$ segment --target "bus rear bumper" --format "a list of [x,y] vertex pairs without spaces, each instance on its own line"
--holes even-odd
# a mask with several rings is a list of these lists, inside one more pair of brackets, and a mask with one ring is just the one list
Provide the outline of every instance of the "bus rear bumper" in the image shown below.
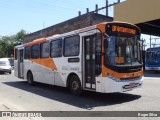
[[142,87],[143,83],[143,77],[140,77],[140,78],[133,80],[134,79],[130,80],[126,80],[128,81],[124,80],[118,81],[118,82],[113,80],[109,78],[104,78],[101,83],[101,89],[98,89],[98,86],[96,86],[97,90],[97,92],[106,93],[113,93],[120,92],[124,92],[132,90],[136,88],[138,88]]

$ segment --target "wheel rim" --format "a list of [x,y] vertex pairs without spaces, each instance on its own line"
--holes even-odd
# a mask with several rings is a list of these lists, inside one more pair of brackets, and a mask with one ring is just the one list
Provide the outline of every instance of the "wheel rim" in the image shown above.
[[75,90],[77,90],[79,87],[79,85],[77,81],[73,81],[72,85],[72,89]]

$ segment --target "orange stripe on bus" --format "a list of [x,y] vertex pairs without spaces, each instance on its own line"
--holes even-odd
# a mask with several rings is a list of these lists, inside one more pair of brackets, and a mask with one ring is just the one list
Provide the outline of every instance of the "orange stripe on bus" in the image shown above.
[[107,68],[104,66],[103,65],[102,73],[102,77],[107,77],[106,74],[107,73],[108,73],[112,75],[117,77],[118,78],[130,78],[139,77],[143,75],[143,68],[141,71],[128,73],[119,73]]
[[51,58],[46,58],[42,59],[30,59],[30,61],[32,61],[40,65],[50,68],[54,70],[58,70],[56,65],[55,64],[54,60]]

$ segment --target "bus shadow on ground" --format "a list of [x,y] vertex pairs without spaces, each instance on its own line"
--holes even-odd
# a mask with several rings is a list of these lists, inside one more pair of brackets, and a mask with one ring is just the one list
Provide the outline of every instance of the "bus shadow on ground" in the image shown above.
[[90,110],[94,108],[95,107],[104,106],[108,106],[112,105],[119,104],[136,100],[140,98],[142,97],[139,95],[130,94],[126,93],[114,93],[106,94],[91,92],[87,91],[83,91],[83,93],[82,94],[78,96],[71,94],[67,88],[59,87],[45,84],[37,83],[33,86],[31,86],[25,81],[18,81],[14,82],[2,82],[5,84],[25,91],[33,93],[53,100],[64,103],[81,108]]
[[144,71],[144,77],[151,77],[156,78],[160,78],[160,71]]

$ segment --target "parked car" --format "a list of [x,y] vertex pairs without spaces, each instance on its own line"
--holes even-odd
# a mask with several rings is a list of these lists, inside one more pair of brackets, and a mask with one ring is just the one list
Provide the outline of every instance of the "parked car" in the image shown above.
[[14,62],[13,58],[0,58],[0,73],[7,73],[11,74],[12,70],[13,70]]

